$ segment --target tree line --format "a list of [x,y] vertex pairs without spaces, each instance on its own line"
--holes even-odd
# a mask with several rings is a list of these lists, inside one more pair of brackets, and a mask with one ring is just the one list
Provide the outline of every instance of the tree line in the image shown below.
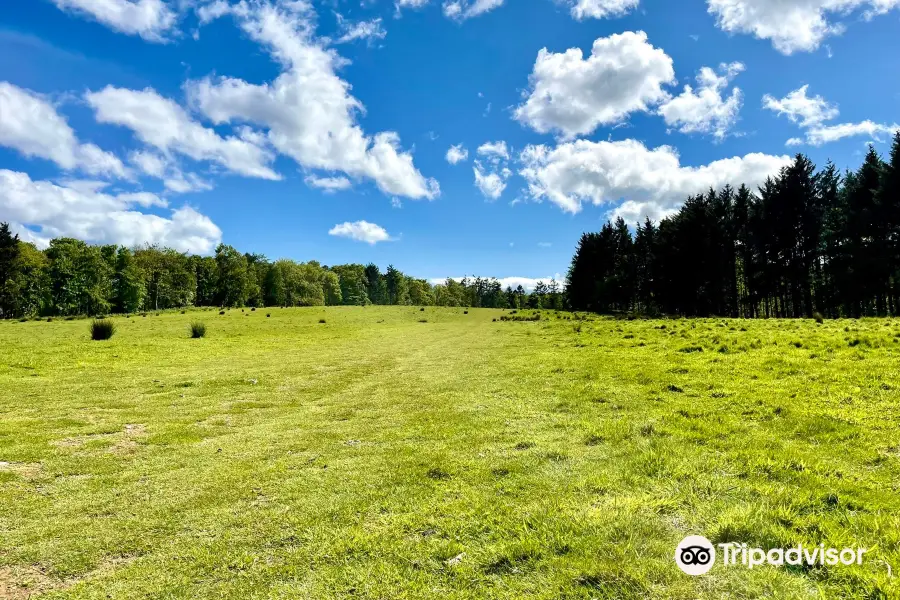
[[195,256],[156,246],[133,248],[114,245],[91,245],[73,238],[54,238],[44,251],[19,239],[6,223],[0,223],[0,318],[23,318],[44,316],[99,315],[110,313],[131,313],[196,306],[237,307],[356,305],[427,305],[505,308],[563,308],[563,292],[558,282],[541,283],[529,294],[520,286],[503,288],[497,279],[475,277],[436,285],[407,275],[390,265],[383,273],[376,264],[350,264],[327,267],[315,261],[301,263],[285,259],[271,261],[259,254],[246,254],[221,243],[213,256]]
[[802,153],[757,190],[727,187],[688,199],[677,213],[655,224],[648,219],[632,233],[621,218],[605,224],[599,233],[586,233],[580,239],[567,276],[565,295],[571,309],[604,312],[664,313],[691,316],[770,317],[850,317],[900,315],[900,131],[895,135],[887,163],[871,146],[859,170],[840,173],[830,161],[820,170]]

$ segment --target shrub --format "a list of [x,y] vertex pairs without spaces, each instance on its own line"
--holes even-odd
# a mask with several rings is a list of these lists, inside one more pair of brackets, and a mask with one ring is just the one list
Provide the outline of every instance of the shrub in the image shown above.
[[195,339],[201,338],[205,337],[206,333],[206,327],[204,323],[200,322],[194,322],[190,324],[191,337]]
[[107,340],[111,338],[115,332],[115,325],[111,320],[105,319],[96,319],[92,321],[90,328],[91,336],[92,340],[98,341],[101,340]]
[[822,324],[824,321],[824,316],[819,312],[817,311],[813,313],[813,317],[816,323]]
[[254,308],[251,308],[251,312],[255,312],[256,311],[256,307],[252,307]]

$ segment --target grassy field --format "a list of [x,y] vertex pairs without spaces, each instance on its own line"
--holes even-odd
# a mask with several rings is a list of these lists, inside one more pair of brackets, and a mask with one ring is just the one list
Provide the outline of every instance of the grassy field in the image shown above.
[[[544,313],[538,322],[500,322],[503,311],[369,307],[210,311],[113,318],[119,328],[111,341],[90,341],[87,320],[0,324],[0,598],[522,598],[899,598],[900,586],[900,321],[802,321],[675,320],[629,321]],[[697,579],[681,573],[673,561],[675,545],[690,533],[767,548],[804,544],[870,548],[861,567],[717,567]],[[190,340],[189,322],[204,320],[208,337]]]

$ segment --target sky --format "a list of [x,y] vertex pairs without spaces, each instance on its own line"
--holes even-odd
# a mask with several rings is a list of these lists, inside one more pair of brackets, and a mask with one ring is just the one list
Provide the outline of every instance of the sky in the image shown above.
[[564,276],[580,234],[598,230],[608,218],[660,220],[691,195],[728,184],[758,186],[800,151],[821,166],[829,159],[842,169],[858,167],[868,143],[885,155],[900,116],[900,0],[242,0],[5,0],[0,11],[0,221],[9,221],[22,238],[44,248],[53,237],[72,236],[94,243],[161,244],[186,252],[210,255],[221,242],[274,259],[317,260],[324,264],[361,263],[391,264],[413,276],[436,280],[467,275],[493,276],[512,284]]

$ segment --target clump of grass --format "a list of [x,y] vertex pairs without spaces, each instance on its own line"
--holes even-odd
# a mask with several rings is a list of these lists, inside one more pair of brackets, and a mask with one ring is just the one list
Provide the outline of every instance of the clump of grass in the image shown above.
[[417,322],[422,323],[426,323],[429,321],[426,319],[421,319]]
[[191,338],[196,339],[202,338],[206,336],[207,329],[205,324],[201,322],[194,322],[190,324]]
[[322,324],[326,324],[326,319],[322,318],[323,319],[319,319],[319,323]]
[[419,309],[421,311],[419,312],[424,312],[425,310],[425,308],[423,307]]
[[[541,317],[539,313],[537,313],[531,316],[523,315],[510,316],[506,315],[501,316],[500,321],[511,321],[515,322],[532,321],[539,321]],[[514,313],[510,313],[511,315]]]
[[469,312],[470,311],[466,310],[464,312],[465,315],[469,314]]
[[814,319],[816,323],[821,324],[824,322],[824,316],[819,312],[817,311],[813,313],[813,319]]
[[222,309],[219,313],[219,315],[224,315],[227,313],[223,310]]
[[107,319],[94,319],[90,326],[91,339],[96,341],[109,340],[114,335],[116,327],[112,321]]
[[53,322],[53,318],[51,317],[49,317],[45,320],[48,322]]
[[256,311],[256,307],[252,307],[251,310],[251,312],[255,312]]
[[266,315],[267,318],[270,318],[271,316],[270,312],[269,314],[268,312]]

